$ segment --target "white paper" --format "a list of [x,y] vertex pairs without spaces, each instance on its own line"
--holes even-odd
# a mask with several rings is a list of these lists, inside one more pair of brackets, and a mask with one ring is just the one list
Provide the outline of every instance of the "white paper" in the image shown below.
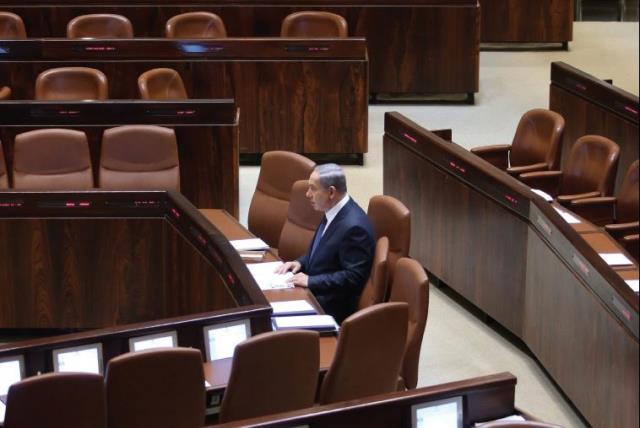
[[638,293],[639,291],[639,280],[637,279],[634,279],[630,280],[625,280],[625,281],[634,292]]
[[317,312],[312,305],[305,300],[293,300],[289,301],[284,301],[272,302],[271,305],[273,309],[273,315],[294,314],[316,314]]
[[255,250],[266,250],[270,247],[262,240],[258,238],[252,238],[250,239],[231,240],[230,242],[234,249],[238,251]]
[[554,207],[554,208],[568,224],[576,224],[580,223],[580,220],[568,212],[567,212],[556,207]]
[[531,191],[535,193],[539,196],[543,198],[544,200],[548,202],[552,202],[553,200],[553,199],[550,195],[543,191],[539,189],[531,189]]
[[266,290],[288,288],[293,288],[295,285],[285,282],[294,275],[290,272],[283,274],[277,274],[274,272],[277,267],[283,264],[280,260],[277,262],[269,262],[248,264],[247,267],[251,273],[261,290]]
[[327,329],[338,329],[338,326],[333,317],[329,315],[305,315],[301,316],[277,317],[272,318],[276,330],[284,329],[307,328],[312,329],[316,328]]
[[526,419],[520,415],[511,415],[509,416],[498,419],[494,421],[489,421],[481,423],[477,423],[476,422],[475,427],[481,427],[486,424],[490,422],[507,421],[526,421]]
[[621,253],[598,253],[605,261],[609,266],[614,266],[631,265],[634,263]]

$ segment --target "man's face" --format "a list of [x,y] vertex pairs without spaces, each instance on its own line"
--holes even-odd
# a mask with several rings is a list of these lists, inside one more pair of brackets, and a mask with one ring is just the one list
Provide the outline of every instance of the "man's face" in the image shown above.
[[310,200],[313,207],[316,211],[326,212],[334,205],[334,201],[336,197],[336,190],[332,185],[327,189],[323,187],[319,180],[319,175],[315,171],[310,175],[309,182],[309,186],[305,196]]

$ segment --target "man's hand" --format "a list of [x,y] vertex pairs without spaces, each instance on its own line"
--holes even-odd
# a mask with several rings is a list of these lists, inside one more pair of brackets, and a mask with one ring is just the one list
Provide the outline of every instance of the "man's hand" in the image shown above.
[[303,273],[297,273],[292,277],[287,280],[288,283],[292,283],[294,286],[301,287],[308,287],[308,275],[307,275]]
[[276,268],[275,273],[279,274],[283,274],[289,271],[290,271],[295,274],[300,271],[301,267],[301,264],[297,261],[291,261],[285,263],[281,265]]

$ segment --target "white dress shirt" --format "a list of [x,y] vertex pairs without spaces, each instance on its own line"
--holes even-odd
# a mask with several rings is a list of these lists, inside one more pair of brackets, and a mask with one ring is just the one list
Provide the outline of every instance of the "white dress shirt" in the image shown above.
[[324,229],[321,234],[321,237],[339,212],[348,202],[350,198],[348,194],[345,195],[338,203],[328,210],[325,214],[327,221]]

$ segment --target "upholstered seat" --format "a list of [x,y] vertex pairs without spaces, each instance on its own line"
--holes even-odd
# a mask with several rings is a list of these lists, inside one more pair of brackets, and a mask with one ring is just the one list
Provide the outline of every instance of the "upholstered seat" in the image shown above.
[[558,169],[560,160],[561,146],[565,123],[564,118],[556,112],[544,109],[535,109],[527,112],[520,119],[511,145],[497,145],[474,148],[470,151],[496,166],[514,176],[529,172]]
[[188,348],[169,348],[163,349],[149,350],[123,354],[110,360],[106,372],[107,417],[109,427],[122,428],[152,427],[157,428],[198,428],[204,425],[205,411],[205,389],[202,356],[200,350]]
[[180,190],[180,171],[176,138],[174,130],[154,125],[127,125],[108,129],[103,133],[98,183],[101,188],[126,190],[159,189]]
[[8,177],[2,144],[0,141],[0,189],[7,189],[9,186],[9,182]]
[[387,282],[389,247],[389,239],[385,236],[378,238],[376,246],[370,275],[363,289],[359,300],[358,309],[362,309],[385,301],[387,288]]
[[348,29],[346,21],[342,16],[330,12],[312,11],[303,11],[289,14],[283,21],[281,27],[281,37],[321,38],[343,38],[348,36]]
[[125,17],[121,15],[111,14],[88,14],[75,17],[67,24],[67,38],[98,38],[102,39],[123,38],[134,38],[133,28],[130,21]]
[[181,14],[174,16],[167,21],[165,29],[165,36],[168,38],[180,38],[184,39],[195,38],[223,38],[228,37],[224,23],[220,17],[214,13],[203,11],[196,11]]
[[23,20],[20,16],[15,14],[11,12],[4,11],[0,11],[0,39],[19,39],[26,38],[26,32]]
[[317,332],[295,330],[265,333],[254,336],[236,346],[229,380],[220,410],[220,422],[224,422],[305,408],[313,405],[316,392],[319,368],[319,338]]
[[33,190],[72,190],[89,189],[94,187],[91,162],[87,138],[84,132],[67,129],[40,129],[19,134],[15,136],[13,170],[13,185],[14,189]]
[[45,70],[38,75],[35,86],[35,100],[103,100],[108,98],[108,85],[106,76],[100,71],[96,69],[84,67],[63,67]]
[[177,71],[169,68],[155,68],[142,73],[138,78],[138,88],[142,99],[157,100],[179,100],[188,98],[181,76]]

